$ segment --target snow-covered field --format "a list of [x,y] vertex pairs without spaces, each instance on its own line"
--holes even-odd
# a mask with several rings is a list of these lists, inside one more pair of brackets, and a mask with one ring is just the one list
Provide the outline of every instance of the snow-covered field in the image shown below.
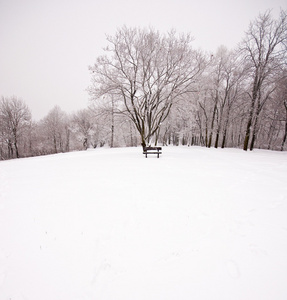
[[251,152],[235,149],[210,149],[195,147],[164,147],[162,155],[158,160],[154,155],[146,159],[139,148],[101,149],[0,162],[0,300],[177,300],[287,300],[287,153],[258,150]]

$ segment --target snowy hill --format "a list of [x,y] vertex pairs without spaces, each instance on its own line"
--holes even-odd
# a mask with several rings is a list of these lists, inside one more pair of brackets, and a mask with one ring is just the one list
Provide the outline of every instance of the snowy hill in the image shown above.
[[101,149],[0,162],[0,300],[91,300],[209,300],[287,300],[287,153],[256,150],[252,153],[234,149],[208,149],[196,147],[165,147],[160,158],[153,157],[145,158],[140,148]]

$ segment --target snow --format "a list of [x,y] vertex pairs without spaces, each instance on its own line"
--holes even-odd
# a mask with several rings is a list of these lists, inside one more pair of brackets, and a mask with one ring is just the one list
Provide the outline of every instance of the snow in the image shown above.
[[144,157],[140,148],[101,149],[0,162],[0,300],[86,300],[90,299],[105,300],[206,300],[287,299],[287,153],[258,150],[247,152],[237,149],[209,149],[197,147],[163,147],[163,153],[159,159],[154,156]]

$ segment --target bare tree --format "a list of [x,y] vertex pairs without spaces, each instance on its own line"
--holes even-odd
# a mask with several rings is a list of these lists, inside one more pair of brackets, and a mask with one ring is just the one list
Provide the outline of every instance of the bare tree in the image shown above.
[[69,145],[70,131],[68,125],[67,116],[65,112],[63,112],[59,106],[55,106],[41,122],[43,132],[46,139],[45,142],[48,148],[48,152],[53,153],[64,152],[69,151]]
[[94,124],[91,111],[87,109],[83,109],[75,113],[72,118],[72,122],[74,125],[74,130],[79,137],[82,143],[83,148],[86,150],[88,149],[89,145],[91,142],[91,138],[93,134],[94,128]]
[[106,133],[106,141],[112,148],[118,145],[119,131],[119,125],[126,121],[126,117],[122,114],[122,110],[120,106],[122,106],[121,102],[117,96],[113,94],[109,94],[102,97],[92,102],[89,108],[93,113],[94,118],[97,119],[97,123],[101,123],[102,127]]
[[218,49],[212,63],[213,67],[211,79],[212,79],[213,85],[211,85],[212,90],[211,94],[214,105],[212,114],[209,143],[208,146],[210,147],[212,143],[212,133],[215,132],[215,139],[214,146],[216,149],[219,145],[220,136],[222,136],[222,142],[221,147],[224,148],[225,146],[227,135],[227,131],[232,112],[232,109],[239,98],[240,92],[242,88],[243,77],[244,71],[238,60],[237,53],[233,51],[229,51],[224,46],[218,47]]
[[268,132],[268,136],[269,140],[268,149],[270,149],[272,143],[276,142],[275,137],[278,137],[277,148],[280,148],[281,151],[283,151],[287,138],[287,70],[285,69],[276,84],[276,90],[272,98],[273,98],[269,109],[267,117],[269,121],[265,123],[270,124]]
[[1,134],[1,139],[5,142],[8,147],[8,158],[12,158],[15,150],[16,157],[19,158],[20,156],[19,146],[19,142],[22,136],[29,127],[31,120],[31,114],[29,109],[26,104],[21,100],[14,96],[13,97],[7,98],[2,97],[0,105]]
[[123,27],[117,31],[114,36],[108,36],[107,39],[110,44],[105,50],[109,55],[100,56],[97,60],[94,66],[89,67],[92,73],[92,79],[93,85],[88,89],[92,99],[97,99],[106,94],[115,96],[122,100],[122,111],[131,119],[140,135],[143,146],[150,143],[152,138],[160,128],[161,125],[167,117],[174,101],[184,94],[192,92],[194,82],[203,69],[204,65],[204,61],[201,55],[197,51],[193,51],[190,44],[192,40],[190,35],[178,35],[173,31],[164,36],[152,29],[144,29]]
[[280,69],[283,62],[286,57],[286,48],[283,47],[287,40],[287,17],[286,12],[282,11],[278,20],[272,19],[270,10],[264,14],[260,14],[258,18],[250,24],[250,25],[245,38],[242,43],[241,48],[249,74],[251,80],[250,85],[250,90],[248,93],[250,104],[249,114],[247,124],[243,149],[247,150],[249,145],[251,151],[253,149],[258,129],[259,116],[264,105],[274,91],[274,80],[276,72]]

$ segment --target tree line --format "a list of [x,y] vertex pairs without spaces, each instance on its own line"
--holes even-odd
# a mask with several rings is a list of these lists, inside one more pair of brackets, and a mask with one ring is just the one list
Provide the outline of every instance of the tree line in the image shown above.
[[0,104],[0,160],[15,158],[35,156],[80,150],[92,147],[103,146],[108,140],[109,130],[104,121],[104,116],[99,115],[95,116],[93,111],[87,108],[79,111],[70,115],[64,112],[59,106],[55,106],[43,119],[37,122],[33,122],[30,110],[22,99],[14,97],[2,97]]
[[112,147],[156,144],[169,145],[195,145],[218,148],[233,147],[252,150],[258,148],[284,151],[286,149],[287,125],[287,22],[286,11],[281,11],[277,19],[273,18],[269,10],[251,22],[242,40],[235,49],[230,50],[222,46],[213,54],[193,49],[191,36],[187,34],[179,34],[174,30],[163,34],[151,28],[147,29],[122,27],[112,36],[107,37],[108,45],[105,49],[106,54],[98,57],[94,65],[90,66],[92,84],[87,88],[92,102],[87,109],[68,115],[58,107],[54,107],[40,122],[33,122],[29,109],[23,101],[16,97],[2,97],[0,105],[0,159],[48,154],[77,150],[106,145]]

